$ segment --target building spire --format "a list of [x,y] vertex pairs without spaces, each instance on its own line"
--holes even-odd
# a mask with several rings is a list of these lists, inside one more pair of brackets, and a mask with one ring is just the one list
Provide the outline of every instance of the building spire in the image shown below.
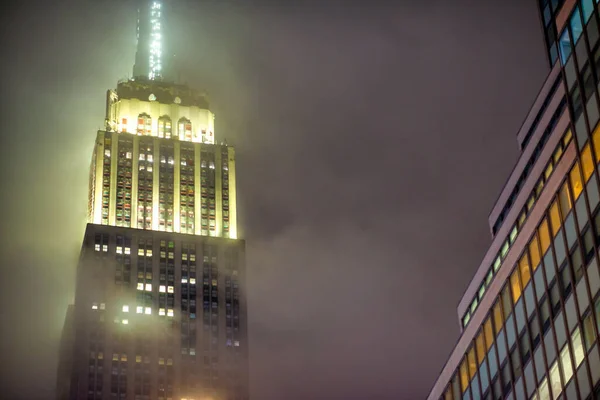
[[137,46],[133,71],[133,78],[144,78],[152,80],[162,80],[165,76],[165,37],[164,33],[165,27],[164,4],[164,0],[140,0],[138,8],[137,31]]

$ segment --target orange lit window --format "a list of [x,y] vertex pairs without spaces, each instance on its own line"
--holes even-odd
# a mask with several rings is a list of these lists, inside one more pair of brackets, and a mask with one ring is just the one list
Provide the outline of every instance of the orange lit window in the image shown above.
[[596,128],[592,136],[593,146],[594,153],[596,157],[596,160],[600,160],[600,123]]
[[560,219],[560,215],[559,213],[557,201],[555,200],[552,205],[550,209],[550,219],[552,232],[553,236],[556,236],[560,228],[562,223]]
[[[538,238],[537,233],[536,233],[529,244],[529,251],[531,259],[531,265],[533,269],[536,269],[538,265],[540,262],[541,257],[540,256],[540,252],[538,244]],[[525,287],[526,283],[523,279],[523,287],[524,285]]]
[[554,163],[557,163],[562,155],[563,153],[562,149],[561,147],[557,147],[554,152],[553,155],[553,159]]
[[570,172],[570,181],[573,192],[574,199],[576,200],[579,196],[581,193],[583,189],[583,184],[578,162],[573,167]]
[[497,335],[500,331],[502,329],[503,323],[503,319],[502,314],[501,305],[500,301],[497,301],[494,307],[493,312],[494,320],[495,334]]
[[559,195],[560,210],[562,214],[563,222],[566,218],[568,213],[572,207],[572,202],[570,194],[568,188],[567,181],[561,187]]
[[512,295],[513,303],[516,303],[520,297],[521,293],[521,288],[519,280],[519,270],[515,269],[510,278],[510,283],[512,291]]
[[491,317],[488,317],[484,324],[484,329],[486,346],[486,350],[489,350],[492,345],[494,341],[494,335],[492,325]]
[[581,154],[581,162],[583,171],[584,179],[587,183],[587,181],[590,177],[591,176],[594,169],[594,165],[591,154],[590,145],[591,144],[587,144],[584,148]]
[[469,374],[469,379],[473,378],[477,370],[477,366],[475,358],[475,350],[472,346],[468,352],[468,356]]
[[566,132],[566,133],[563,138],[563,144],[564,144],[568,143],[571,139],[572,137],[572,133],[570,129]]
[[482,329],[476,339],[476,345],[477,359],[478,365],[480,365],[485,357],[486,352],[484,342],[484,334]]
[[452,389],[453,388],[449,387],[448,388],[444,396],[444,400],[453,400]]
[[465,357],[462,362],[460,366],[460,376],[461,388],[463,393],[467,390],[468,386],[469,380],[467,369],[467,361]]
[[[550,245],[550,236],[548,227],[548,223],[546,218],[544,218],[538,229],[538,232],[540,240],[541,250],[542,254],[545,254]],[[534,270],[538,266],[533,266]]]
[[527,253],[525,253],[521,258],[519,261],[518,266],[523,287],[525,287],[526,286],[530,279],[530,273],[529,262],[527,257]]

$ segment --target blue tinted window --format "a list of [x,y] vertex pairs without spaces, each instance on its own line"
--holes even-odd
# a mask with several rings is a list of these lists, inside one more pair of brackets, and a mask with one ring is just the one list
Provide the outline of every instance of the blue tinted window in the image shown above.
[[580,37],[583,29],[580,12],[579,8],[577,7],[572,15],[570,19],[570,24],[572,32],[573,38],[573,43],[576,43]]
[[561,34],[559,42],[560,54],[561,61],[564,65],[569,57],[571,53],[571,48],[569,31],[566,28],[565,31]]
[[552,14],[550,9],[550,5],[548,4],[544,9],[543,13],[544,21],[545,25],[548,26],[552,20]]
[[594,6],[592,0],[583,0],[581,4],[582,9],[583,13],[584,20],[587,24],[587,22],[592,14]]

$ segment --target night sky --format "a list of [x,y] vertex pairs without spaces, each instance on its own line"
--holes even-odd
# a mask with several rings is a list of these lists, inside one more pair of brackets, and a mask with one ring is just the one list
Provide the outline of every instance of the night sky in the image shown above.
[[[253,400],[312,399],[422,399],[427,395],[459,335],[456,305],[491,242],[486,218],[518,156],[516,134],[547,73],[543,41],[534,1],[440,1],[352,2],[258,2],[232,1],[182,1],[177,8],[178,62],[182,81],[208,92],[216,119],[216,136],[236,146],[241,236],[247,240],[251,389]],[[131,74],[135,49],[135,8],[132,0],[18,1],[0,6],[2,106],[0,120],[1,228],[0,254],[0,345],[2,398],[14,400],[53,399],[59,340],[67,304],[73,300],[76,264],[85,226],[89,167],[96,131],[103,126],[106,90]]]

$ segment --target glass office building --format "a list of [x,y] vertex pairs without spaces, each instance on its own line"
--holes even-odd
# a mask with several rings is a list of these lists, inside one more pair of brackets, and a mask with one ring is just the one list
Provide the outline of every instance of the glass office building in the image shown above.
[[599,270],[600,224],[599,166],[600,156],[599,94],[600,90],[600,16],[597,0],[537,0],[550,71],[516,138],[522,152],[488,219],[493,240],[457,308],[461,335],[428,396],[430,400],[487,399],[591,399],[600,397],[600,274]]

